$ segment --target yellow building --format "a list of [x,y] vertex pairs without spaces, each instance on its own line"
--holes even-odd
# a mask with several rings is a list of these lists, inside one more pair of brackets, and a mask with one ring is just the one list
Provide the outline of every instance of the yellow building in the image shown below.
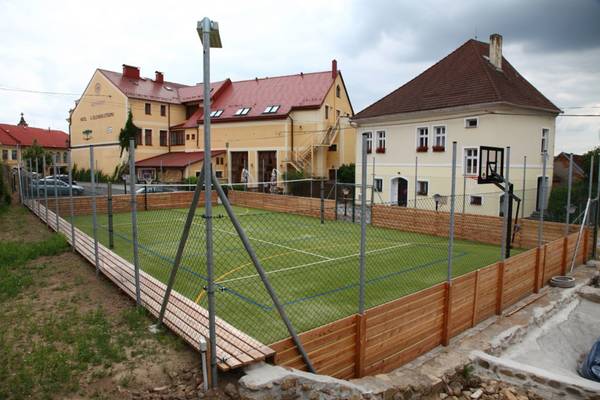
[[[339,165],[353,163],[355,159],[355,130],[348,124],[353,111],[341,74],[334,59],[330,71],[236,81],[227,80],[211,83],[212,158],[214,171],[223,181],[240,182],[244,168],[249,172],[249,183],[269,181],[274,169],[281,173],[291,169],[303,172],[305,176],[325,177],[332,176]],[[203,84],[189,86],[165,81],[162,73],[156,72],[154,79],[140,77],[140,68],[124,65],[122,73],[97,69],[71,115],[71,130],[74,162],[80,167],[89,168],[89,150],[75,148],[80,145],[116,142],[130,110],[135,124],[138,128],[136,155],[138,177],[166,182],[180,181],[199,172],[204,154],[190,155],[186,153],[203,152]],[[119,146],[97,147],[95,151],[96,168],[107,174],[112,174],[117,166],[125,161],[126,155],[120,156]]]
[[[21,118],[17,125],[7,124],[0,123],[0,155],[2,162],[12,168],[17,168],[22,158],[22,153],[26,148],[31,146],[35,143],[51,154],[57,161],[57,166],[62,169],[67,166],[68,157],[69,137],[65,132],[56,130],[29,127],[22,113]],[[51,173],[49,164],[45,173]]]

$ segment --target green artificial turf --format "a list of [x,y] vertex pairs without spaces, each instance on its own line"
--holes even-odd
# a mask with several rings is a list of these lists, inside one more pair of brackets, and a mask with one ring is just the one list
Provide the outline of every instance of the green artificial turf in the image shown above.
[[[236,213],[279,298],[298,332],[309,330],[357,312],[359,300],[359,269],[360,225],[341,221],[326,221],[321,225],[319,218],[236,207]],[[366,245],[366,278],[365,297],[366,309],[431,286],[447,279],[448,238],[368,226]],[[217,284],[216,299],[217,315],[248,334],[265,343],[270,343],[289,336],[271,300],[223,207],[218,205],[214,210],[213,229],[215,277]],[[138,224],[140,267],[165,283],[171,269],[188,210],[139,211],[137,217]],[[182,267],[178,274],[175,289],[206,308],[207,302],[205,290],[206,283],[205,220],[199,207],[182,260]],[[452,276],[458,276],[498,261],[501,247],[469,241],[454,240]],[[114,214],[114,251],[126,259],[133,261],[133,252],[130,213]],[[108,219],[106,215],[98,215],[98,237],[101,243],[108,245]],[[81,229],[92,236],[92,216],[79,216],[75,223]]]

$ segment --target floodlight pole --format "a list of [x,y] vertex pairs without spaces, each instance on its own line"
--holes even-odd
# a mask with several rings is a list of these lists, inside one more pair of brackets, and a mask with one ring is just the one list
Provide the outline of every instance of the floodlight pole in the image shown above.
[[540,202],[540,217],[538,227],[538,247],[541,247],[543,244],[543,236],[544,214],[546,202],[545,200],[546,192],[546,179],[547,157],[547,150],[543,148],[542,157],[542,178],[540,198],[539,200]]
[[211,34],[212,21],[206,17],[199,24],[201,29],[203,49],[203,87],[204,95],[203,100],[204,114],[203,118],[204,140],[204,168],[205,206],[206,252],[207,278],[208,282],[207,287],[209,321],[210,361],[211,369],[211,387],[217,387],[217,361],[215,300],[214,294],[214,273],[212,223],[211,179],[212,175],[211,162],[210,101],[210,60]]
[[502,240],[501,253],[501,260],[505,259],[509,256],[510,250],[510,234],[509,221],[511,220],[511,216],[509,214],[509,201],[512,201],[510,190],[509,170],[510,162],[510,145],[506,149],[505,167],[504,182],[504,191],[503,214],[504,214],[502,230],[503,236]]
[[360,248],[359,259],[359,298],[358,313],[362,315],[364,313],[365,305],[365,285],[366,267],[365,262],[366,240],[366,192],[367,186],[366,182],[367,174],[367,153],[366,149],[367,143],[367,138],[366,134],[362,134],[361,159],[361,213],[360,217],[361,227]]
[[598,232],[598,226],[600,215],[600,162],[598,162],[597,183],[596,201],[595,210],[593,231],[592,248],[592,259],[595,260],[597,256]]
[[521,214],[521,219],[525,219],[525,205],[526,185],[526,179],[527,161],[527,157],[525,154],[523,161],[523,173],[522,192],[522,196],[521,203],[522,201]]

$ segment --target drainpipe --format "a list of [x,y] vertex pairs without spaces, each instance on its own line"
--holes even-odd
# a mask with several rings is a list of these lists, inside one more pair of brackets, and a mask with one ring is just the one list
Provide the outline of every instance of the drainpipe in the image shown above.
[[290,119],[291,123],[291,141],[290,139],[291,147],[290,145],[291,149],[292,157],[293,159],[294,145],[294,121],[290,114],[288,114],[288,118]]

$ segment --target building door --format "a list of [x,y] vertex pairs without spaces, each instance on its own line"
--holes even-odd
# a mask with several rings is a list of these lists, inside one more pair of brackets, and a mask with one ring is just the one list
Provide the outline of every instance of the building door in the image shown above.
[[[543,178],[538,176],[537,180],[536,207],[536,211],[540,211],[541,209],[542,201],[542,182]],[[548,193],[550,189],[550,188],[548,184],[548,177],[546,177],[546,185],[545,192],[546,190],[545,196],[547,200],[548,197]],[[547,201],[545,201],[545,207],[543,208],[547,208]]]
[[406,207],[408,203],[408,181],[404,178],[398,177],[392,179],[391,186],[391,197],[392,203],[402,207]]
[[244,168],[248,168],[248,152],[231,152],[231,183],[240,183],[242,180],[242,172]]
[[273,169],[276,169],[277,164],[276,155],[276,151],[258,151],[258,176],[259,182],[267,183],[261,185],[261,191],[265,191],[268,190],[269,186],[268,182],[270,182]]

